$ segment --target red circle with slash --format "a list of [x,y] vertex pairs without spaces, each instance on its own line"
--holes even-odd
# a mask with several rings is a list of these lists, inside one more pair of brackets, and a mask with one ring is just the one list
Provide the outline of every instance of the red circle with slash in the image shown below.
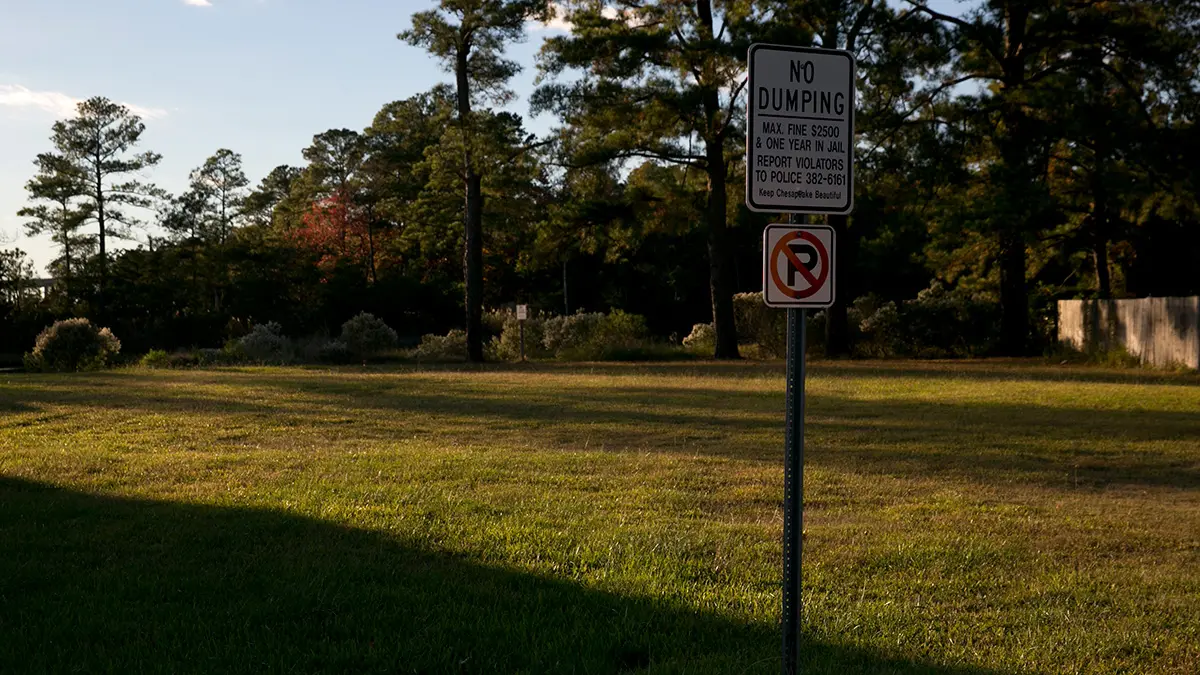
[[[810,297],[822,289],[827,279],[830,266],[828,253],[820,240],[811,233],[802,231],[793,231],[781,237],[772,250],[770,270],[771,278],[780,292],[793,299],[802,299]],[[787,245],[797,239],[801,239],[813,245],[817,252],[821,270],[819,275],[815,275],[801,262],[796,254]],[[793,266],[802,277],[811,285],[806,290],[795,290],[783,282],[779,274],[778,257],[781,253],[788,258],[789,264]]]

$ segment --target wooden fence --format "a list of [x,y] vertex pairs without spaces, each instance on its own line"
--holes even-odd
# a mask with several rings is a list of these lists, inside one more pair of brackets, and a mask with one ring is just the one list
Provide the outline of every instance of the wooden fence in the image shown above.
[[1120,346],[1146,363],[1162,367],[1184,366],[1200,370],[1200,296],[1107,300],[1058,300],[1058,339],[1079,350],[1108,349]]

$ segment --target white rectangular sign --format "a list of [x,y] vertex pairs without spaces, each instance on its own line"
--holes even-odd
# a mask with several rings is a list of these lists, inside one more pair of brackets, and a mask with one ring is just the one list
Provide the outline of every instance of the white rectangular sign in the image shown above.
[[746,203],[749,209],[760,212],[849,214],[853,209],[853,162],[854,144],[855,62],[852,54],[846,51],[763,44],[752,44],[748,51],[749,87],[747,99]]
[[527,305],[522,304],[517,306],[516,310],[518,320],[522,321],[527,320],[528,309]]
[[766,304],[771,307],[820,308],[832,306],[835,298],[835,276],[834,272],[835,248],[835,232],[831,227],[818,225],[770,224],[765,228],[763,241],[764,261],[763,297]]

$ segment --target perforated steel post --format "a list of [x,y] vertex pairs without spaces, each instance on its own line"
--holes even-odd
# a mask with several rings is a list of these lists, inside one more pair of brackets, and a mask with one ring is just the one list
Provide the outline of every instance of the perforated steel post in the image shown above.
[[[787,313],[787,347],[785,419],[784,512],[782,630],[783,675],[797,675],[799,660],[802,607],[802,577],[801,573],[803,514],[803,463],[805,396],[806,309],[788,308]],[[805,224],[807,216],[792,214],[789,220],[793,223]]]

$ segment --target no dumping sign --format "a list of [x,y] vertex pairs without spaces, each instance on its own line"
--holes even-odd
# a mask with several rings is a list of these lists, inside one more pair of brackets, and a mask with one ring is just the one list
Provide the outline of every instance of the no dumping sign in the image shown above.
[[830,226],[771,224],[764,229],[764,277],[763,284],[765,304],[772,307],[823,308],[832,305],[835,299],[834,286],[835,232]]
[[854,109],[855,101],[855,60],[847,51],[754,43],[748,50],[749,91],[747,97],[746,204],[753,212],[850,214],[853,209]]

